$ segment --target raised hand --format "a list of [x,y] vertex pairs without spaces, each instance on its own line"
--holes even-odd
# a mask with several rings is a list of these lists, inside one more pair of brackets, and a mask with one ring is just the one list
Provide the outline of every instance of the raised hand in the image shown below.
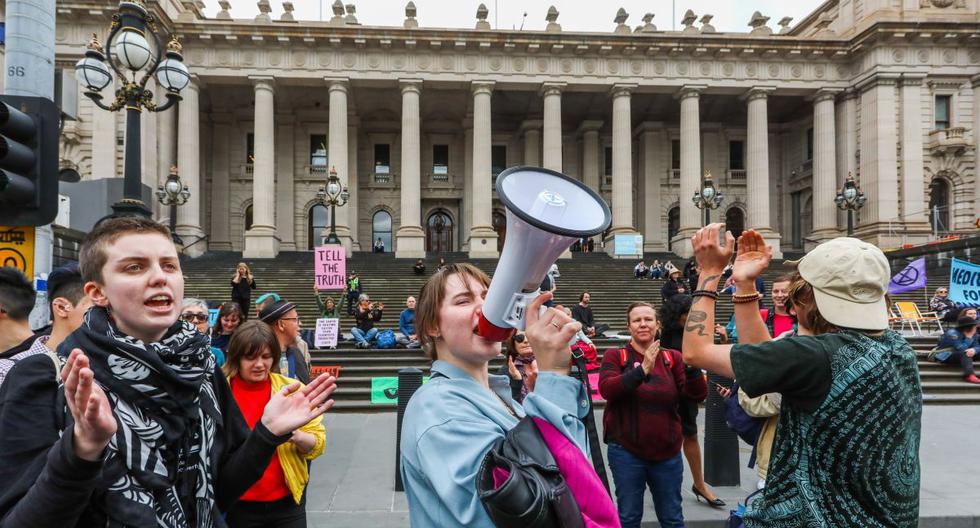
[[656,360],[660,352],[660,340],[655,340],[651,345],[646,348],[643,353],[643,359],[641,366],[647,375],[653,369]]
[[73,349],[61,374],[64,385],[65,396],[74,421],[73,434],[74,453],[80,458],[91,461],[98,461],[116,431],[118,426],[107,397],[102,389],[94,380],[94,373],[89,367],[89,361],[80,348]]
[[571,356],[570,341],[581,328],[581,324],[565,314],[561,306],[550,308],[541,313],[542,304],[553,298],[552,292],[545,292],[534,299],[528,306],[526,312],[525,333],[532,347],[540,370],[545,372],[549,371],[567,375],[569,371],[569,364]]
[[730,232],[725,231],[726,243],[723,247],[719,243],[719,237],[723,224],[714,223],[698,230],[692,238],[692,245],[697,263],[701,270],[700,274],[702,282],[707,277],[719,278],[730,261],[733,250],[734,238]]
[[520,372],[517,368],[513,360],[513,356],[507,354],[508,368],[508,373],[511,378],[515,380],[522,380],[523,378]]
[[334,405],[334,400],[328,398],[336,388],[335,382],[336,378],[327,374],[321,374],[308,385],[301,388],[301,384],[297,382],[284,387],[274,394],[265,408],[261,420],[267,429],[277,437],[294,431],[329,410]]
[[526,368],[526,372],[527,376],[524,381],[528,388],[528,390],[533,391],[538,374],[538,368],[537,361],[533,360]]
[[772,258],[772,248],[766,245],[762,235],[753,230],[745,230],[739,238],[738,249],[732,272],[732,279],[737,283],[752,282],[767,269]]

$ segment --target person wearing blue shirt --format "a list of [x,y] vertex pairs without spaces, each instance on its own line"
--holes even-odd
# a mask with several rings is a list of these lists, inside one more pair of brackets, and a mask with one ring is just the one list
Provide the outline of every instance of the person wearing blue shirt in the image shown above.
[[416,300],[414,296],[409,296],[406,300],[406,308],[400,314],[398,327],[402,335],[397,338],[397,342],[407,348],[417,348],[421,346],[415,328],[415,316]]
[[547,420],[588,456],[585,428],[581,419],[588,410],[588,398],[581,382],[568,376],[571,351],[568,343],[582,326],[558,309],[549,309],[539,316],[539,309],[552,295],[546,292],[528,305],[525,334],[534,348],[540,372],[533,391],[528,394],[522,405],[513,400],[507,376],[489,375],[488,362],[500,355],[501,344],[481,338],[476,332],[489,282],[487,275],[471,264],[449,264],[444,271],[433,276],[421,290],[415,326],[424,349],[433,362],[430,379],[410,399],[403,420],[400,464],[412,527],[464,527],[489,528],[494,525],[477,495],[477,477],[481,464],[491,447],[526,415]]

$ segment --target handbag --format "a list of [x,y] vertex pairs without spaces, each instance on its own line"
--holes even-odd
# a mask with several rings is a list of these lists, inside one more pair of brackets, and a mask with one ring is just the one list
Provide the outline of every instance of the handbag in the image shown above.
[[765,490],[763,489],[754,492],[747,496],[744,502],[739,504],[736,510],[730,510],[730,515],[726,523],[726,528],[744,528],[743,517],[747,506],[750,500],[755,496],[763,492]]

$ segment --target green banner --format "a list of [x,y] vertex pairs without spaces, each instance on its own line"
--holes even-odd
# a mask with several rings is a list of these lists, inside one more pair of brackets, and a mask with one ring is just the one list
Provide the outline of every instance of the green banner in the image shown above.
[[[397,404],[398,377],[373,377],[371,380],[371,404]],[[430,379],[427,376],[422,378],[424,383]]]

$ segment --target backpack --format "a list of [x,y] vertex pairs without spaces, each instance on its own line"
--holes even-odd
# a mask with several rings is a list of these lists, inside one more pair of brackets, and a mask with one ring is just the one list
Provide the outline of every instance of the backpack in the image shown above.
[[755,456],[755,446],[766,419],[752,416],[746,413],[739,403],[737,394],[738,390],[738,384],[734,382],[731,388],[732,395],[724,399],[726,425],[744,441],[754,447],[750,458],[749,467],[754,466]]
[[376,347],[380,349],[389,349],[395,347],[397,342],[395,334],[393,330],[387,329],[388,330],[383,330],[378,333],[376,339]]

